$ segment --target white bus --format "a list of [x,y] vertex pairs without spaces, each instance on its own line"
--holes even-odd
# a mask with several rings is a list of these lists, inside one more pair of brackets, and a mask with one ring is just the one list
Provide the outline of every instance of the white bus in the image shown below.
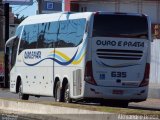
[[146,100],[148,92],[149,75],[150,65],[151,25],[149,18],[145,15],[139,14],[115,13],[95,12],[72,13],[68,12],[64,13],[60,13],[37,15],[26,18],[18,27],[16,32],[16,36],[9,40],[6,44],[10,43],[11,55],[10,87],[10,92],[19,93],[20,99],[28,100],[30,95],[37,96],[54,96],[56,101],[65,102],[80,101],[78,100],[91,101],[96,100],[104,104],[107,102],[118,103],[124,106],[127,106],[129,102],[137,102]]

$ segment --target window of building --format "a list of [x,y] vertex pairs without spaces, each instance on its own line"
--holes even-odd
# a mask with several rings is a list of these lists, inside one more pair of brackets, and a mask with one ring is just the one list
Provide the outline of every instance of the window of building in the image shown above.
[[86,12],[87,11],[87,7],[81,7],[80,11],[82,12]]

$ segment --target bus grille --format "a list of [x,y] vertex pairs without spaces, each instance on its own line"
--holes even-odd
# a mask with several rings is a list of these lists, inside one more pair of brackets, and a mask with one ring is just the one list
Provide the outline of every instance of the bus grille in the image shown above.
[[143,51],[137,50],[121,50],[115,49],[117,50],[113,49],[98,49],[96,52],[98,57],[103,59],[107,59],[122,60],[140,60],[143,55]]

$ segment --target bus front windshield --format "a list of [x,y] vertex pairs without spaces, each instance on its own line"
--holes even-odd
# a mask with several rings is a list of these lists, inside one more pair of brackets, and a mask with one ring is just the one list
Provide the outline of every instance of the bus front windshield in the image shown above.
[[102,14],[97,14],[99,15],[95,15],[94,20],[93,28],[93,32],[92,36],[95,37],[113,37],[130,38],[135,38],[148,39],[148,27],[147,18],[143,16],[137,16],[127,15],[109,14],[110,15]]

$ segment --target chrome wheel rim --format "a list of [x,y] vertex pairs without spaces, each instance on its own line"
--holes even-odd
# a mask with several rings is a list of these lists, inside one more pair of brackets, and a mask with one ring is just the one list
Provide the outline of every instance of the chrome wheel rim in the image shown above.
[[19,99],[23,98],[22,97],[22,85],[20,85],[19,90]]
[[69,89],[68,87],[65,91],[65,95],[64,98],[66,103],[69,103]]
[[58,86],[56,90],[56,101],[59,102],[60,100],[60,87]]

